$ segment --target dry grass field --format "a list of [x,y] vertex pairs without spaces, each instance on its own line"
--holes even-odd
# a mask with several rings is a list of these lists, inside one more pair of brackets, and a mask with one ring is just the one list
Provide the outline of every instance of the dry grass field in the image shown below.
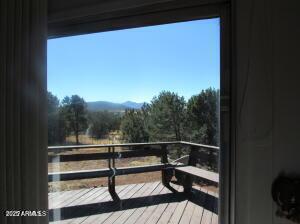
[[[106,138],[102,139],[98,139],[92,138],[87,135],[79,135],[79,142],[82,144],[106,144],[121,143],[122,141],[122,135],[120,131],[112,131],[114,132],[110,132],[110,133]],[[74,144],[76,143],[76,139],[75,136],[69,136],[66,138],[66,142],[67,142],[70,144]]]

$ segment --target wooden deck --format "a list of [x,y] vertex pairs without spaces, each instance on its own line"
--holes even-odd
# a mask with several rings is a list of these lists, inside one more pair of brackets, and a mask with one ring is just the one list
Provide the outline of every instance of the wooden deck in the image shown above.
[[160,182],[155,182],[151,183],[147,183],[126,185],[116,186],[116,190],[121,200],[119,203],[112,200],[107,187],[101,187],[68,191],[49,193],[49,218],[51,224],[80,224],[114,224],[142,224],[146,223],[150,224],[158,223],[162,224],[166,223],[217,224],[218,222],[217,208],[218,206],[218,198],[217,194],[204,188],[194,186],[192,193],[189,197],[181,191],[183,191],[181,186],[174,184],[171,185],[180,193],[173,193],[162,185]]

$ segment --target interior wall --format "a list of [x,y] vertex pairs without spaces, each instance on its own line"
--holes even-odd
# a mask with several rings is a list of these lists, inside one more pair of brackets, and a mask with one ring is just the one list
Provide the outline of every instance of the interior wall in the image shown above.
[[236,224],[279,224],[292,223],[286,220],[276,217],[275,213],[277,208],[271,197],[271,184],[280,172],[300,174],[300,167],[299,163],[300,153],[299,143],[300,135],[300,107],[298,98],[300,94],[299,82],[300,69],[299,64],[300,42],[300,15],[299,11],[300,5],[298,0],[281,1],[277,0],[235,0],[233,6],[234,20],[235,58],[237,81],[237,134],[236,157]]

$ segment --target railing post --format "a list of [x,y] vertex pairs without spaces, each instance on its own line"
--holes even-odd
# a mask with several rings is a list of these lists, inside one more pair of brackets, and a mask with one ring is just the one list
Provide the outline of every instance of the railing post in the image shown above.
[[196,160],[197,156],[193,156],[198,152],[199,153],[196,146],[191,146],[191,149],[189,158],[188,165],[192,166],[196,166],[197,161]]
[[[111,171],[113,171],[112,175],[108,177],[108,186],[109,192],[113,200],[117,201],[120,200],[115,190],[115,149],[114,147],[108,147],[108,152],[111,153],[112,153],[112,155],[108,160],[108,166]],[[112,152],[111,149],[112,148]]]
[[[185,194],[186,193],[190,193],[192,188],[193,178],[189,175],[185,175],[183,179],[184,179],[183,184]],[[193,155],[198,152],[197,151],[197,150],[195,146],[191,146],[191,149],[189,157],[188,165],[191,166],[196,166],[196,162],[197,162],[195,158],[197,158],[197,157]]]
[[[170,182],[172,178],[173,174],[173,169],[169,167],[165,167],[161,172],[162,177],[162,181],[163,185],[173,192],[176,192],[176,190],[170,186]],[[161,155],[161,163],[168,165],[168,156],[167,145],[161,145],[162,154]]]

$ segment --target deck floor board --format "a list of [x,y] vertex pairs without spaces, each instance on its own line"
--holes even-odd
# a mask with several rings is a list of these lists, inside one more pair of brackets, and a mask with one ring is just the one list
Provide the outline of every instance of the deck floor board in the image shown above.
[[183,192],[182,186],[175,184],[171,184],[179,193],[173,193],[160,182],[153,182],[147,183],[124,185],[117,186],[116,191],[121,200],[119,203],[113,201],[108,191],[108,187],[100,187],[85,189],[69,191],[49,193],[49,208],[50,224],[137,224],[141,223],[150,224],[162,224],[166,223],[183,224],[187,223],[208,224],[218,224],[218,218],[217,210],[218,204],[218,194],[199,187],[194,187],[193,195],[190,197]]
[[[122,224],[126,222],[135,211],[137,209],[133,208],[132,209],[128,209],[124,211],[123,212],[115,222],[115,224],[119,224],[118,223]],[[150,195],[156,188],[159,184],[157,181],[156,183],[148,184],[147,183],[148,187],[147,190],[140,196],[144,197]],[[139,206],[141,203],[142,202],[137,202],[136,205],[136,207],[140,207]]]
[[[140,202],[137,206],[136,210],[135,208],[134,210],[130,217],[123,223],[126,224],[131,224],[136,223],[136,222],[141,216],[146,209],[148,207],[140,205],[143,202]],[[155,189],[147,196],[150,196],[159,195],[160,192],[163,188],[162,184],[160,182]]]

